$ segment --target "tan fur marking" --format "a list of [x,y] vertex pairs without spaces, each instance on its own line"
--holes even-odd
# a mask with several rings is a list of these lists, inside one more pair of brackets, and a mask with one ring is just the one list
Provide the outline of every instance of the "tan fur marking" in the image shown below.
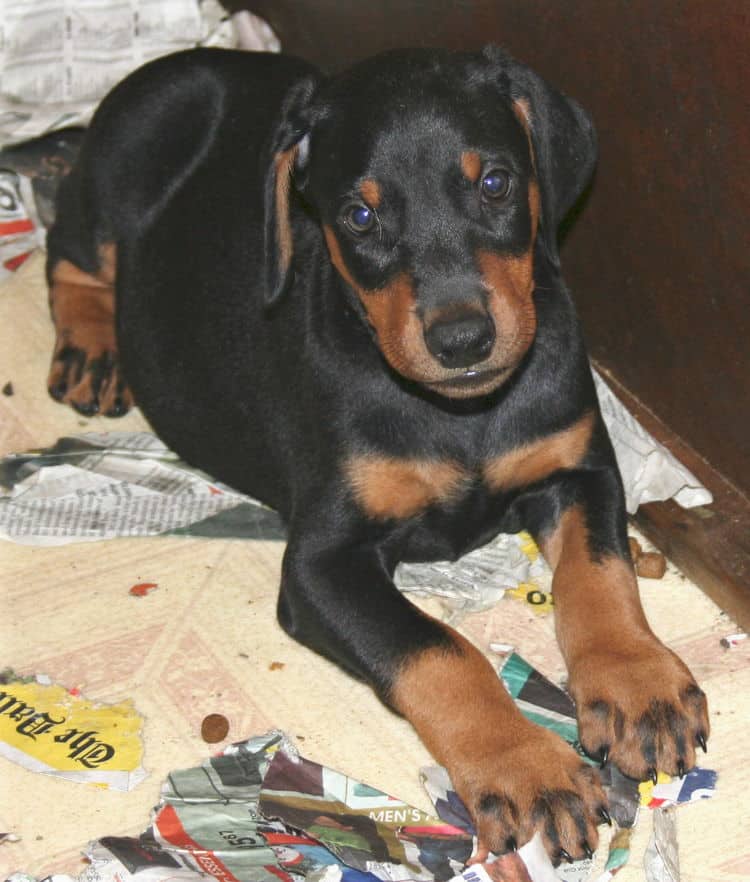
[[344,280],[359,293],[364,293],[362,289],[358,287],[348,270],[342,256],[339,244],[335,234],[330,226],[324,225],[323,227],[324,235],[328,248],[332,263]]
[[[498,733],[511,744],[514,740],[514,724],[520,731],[524,726],[509,695],[487,660],[465,637],[445,626],[455,645],[455,651],[438,648],[427,649],[405,662],[395,681],[391,695],[393,706],[410,721],[431,753],[442,764],[450,768],[497,750]],[[471,720],[481,720],[482,726],[466,725]]]
[[[595,775],[585,768],[577,754],[555,734],[537,727],[523,718],[487,660],[466,638],[446,627],[454,648],[431,648],[407,658],[397,676],[391,692],[392,703],[411,723],[433,756],[446,768],[459,795],[472,814],[479,833],[475,860],[485,860],[488,851],[505,852],[510,834],[520,842],[528,841],[538,829],[550,853],[563,846],[573,854],[581,854],[581,829],[561,807],[555,812],[561,839],[553,843],[546,838],[547,830],[534,811],[535,802],[555,791],[578,791],[589,813],[585,836],[592,848],[596,846],[595,808],[606,800]],[[483,802],[491,795],[512,799],[516,809],[516,816],[483,810]]]
[[381,350],[391,366],[404,376],[419,380],[435,373],[437,368],[425,345],[422,323],[416,312],[416,299],[411,278],[405,273],[400,273],[381,289],[363,292],[362,300],[369,320],[376,332]]
[[371,290],[365,289],[356,283],[345,264],[336,235],[330,226],[324,225],[324,233],[332,263],[342,277],[355,291],[363,304],[369,320],[377,335],[380,348],[388,363],[403,376],[420,381],[436,373],[438,369],[430,355],[424,342],[421,322],[416,313],[415,297],[411,280],[406,273],[397,274],[384,288]]
[[521,124],[526,134],[529,148],[532,165],[535,175],[537,174],[536,157],[534,149],[531,131],[531,109],[527,99],[519,99],[513,102],[513,111]]
[[[603,744],[608,746],[610,760],[629,776],[644,779],[653,767],[675,775],[681,763],[687,770],[695,763],[695,732],[707,737],[710,727],[704,695],[700,693],[691,674],[676,654],[663,645],[650,629],[639,598],[637,582],[630,556],[593,555],[585,513],[575,506],[562,515],[555,530],[541,540],[542,551],[554,569],[553,586],[557,638],[569,671],[569,690],[577,705],[580,741],[588,751],[598,751]],[[651,757],[643,750],[649,741],[653,747]]]
[[521,98],[513,102],[513,112],[516,116],[526,134],[526,139],[529,143],[529,155],[531,158],[531,166],[537,175],[536,158],[536,154],[534,150],[534,142],[531,136],[531,108],[526,98]]
[[[115,243],[106,243],[99,248],[99,269],[93,274],[87,273],[65,259],[59,260],[52,270],[49,297],[50,308],[56,333],[55,347],[48,379],[49,389],[55,389],[64,381],[66,389],[65,394],[59,399],[69,403],[85,404],[93,398],[92,377],[85,370],[79,375],[70,372],[57,356],[72,348],[85,354],[87,365],[104,356],[114,359],[117,352],[115,329],[115,283],[117,256]],[[133,405],[132,396],[128,388],[121,382],[118,366],[114,368],[98,391],[99,410],[106,414],[119,401],[119,412],[123,413]]]
[[498,336],[496,347],[498,360],[504,365],[515,366],[521,359],[533,341],[536,331],[536,311],[533,299],[534,282],[533,275],[533,242],[527,253],[519,257],[500,256],[491,252],[478,252],[477,259],[484,285],[488,292],[488,309],[493,319]]
[[291,261],[293,248],[291,226],[289,212],[289,195],[292,170],[298,148],[296,145],[288,150],[278,153],[274,158],[275,170],[276,238],[279,251],[279,264],[282,273],[287,271]]
[[501,455],[486,462],[483,468],[483,474],[486,484],[495,491],[532,484],[559,470],[574,468],[582,459],[588,447],[594,424],[594,413],[587,413],[573,425],[550,436],[538,439]]
[[461,154],[461,166],[464,176],[469,180],[475,183],[480,179],[482,164],[480,155],[474,151],[466,151]]
[[[553,583],[558,641],[569,666],[574,660],[577,646],[591,647],[591,642],[600,639],[605,647],[613,633],[623,637],[629,629],[634,635],[651,634],[640,603],[636,579],[632,563],[612,555],[594,559],[590,550],[587,525],[581,508],[573,507],[564,513],[554,531],[540,540],[543,555],[554,571]],[[580,622],[586,622],[586,629],[580,627]]]
[[369,207],[375,209],[379,207],[381,200],[381,192],[379,184],[375,180],[367,179],[360,184],[360,191],[364,200]]
[[83,335],[90,338],[88,345],[98,349],[97,342],[103,338],[107,343],[114,340],[114,284],[116,269],[116,246],[110,242],[99,248],[100,268],[93,274],[85,272],[66,259],[59,260],[52,269],[49,299],[51,312],[58,336],[69,333],[73,327],[80,328]]
[[350,458],[346,465],[346,473],[358,502],[369,516],[378,519],[396,518],[401,519],[414,516],[432,504],[450,501],[460,494],[469,479],[466,472],[458,463],[435,460],[412,460],[378,456],[363,455]]

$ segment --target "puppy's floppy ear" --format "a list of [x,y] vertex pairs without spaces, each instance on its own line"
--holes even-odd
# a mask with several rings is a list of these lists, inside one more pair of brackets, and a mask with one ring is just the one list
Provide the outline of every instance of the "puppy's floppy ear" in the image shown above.
[[269,307],[276,303],[290,286],[294,272],[294,249],[290,211],[291,190],[295,171],[302,172],[307,162],[309,150],[309,129],[304,116],[317,83],[315,77],[309,76],[295,83],[287,93],[281,108],[276,128],[270,140],[265,177],[264,202],[264,260],[266,303]]
[[499,67],[498,75],[502,78],[507,77],[511,98],[520,114],[524,117],[531,138],[541,194],[542,212],[540,232],[551,260],[559,267],[557,236],[558,227],[583,191],[593,173],[597,155],[596,133],[591,119],[579,104],[556,90],[529,68],[517,62],[500,49],[490,46],[482,52],[491,65]]

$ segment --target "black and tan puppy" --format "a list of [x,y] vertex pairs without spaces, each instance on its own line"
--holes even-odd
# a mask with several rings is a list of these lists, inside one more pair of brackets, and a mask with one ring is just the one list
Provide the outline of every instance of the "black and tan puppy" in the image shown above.
[[654,636],[644,616],[628,551],[622,486],[598,406],[574,308],[561,276],[556,239],[558,225],[589,179],[595,160],[594,129],[581,108],[497,49],[479,53],[398,50],[328,79],[295,59],[203,49],[156,61],[132,75],[107,98],[95,116],[78,164],[61,188],[57,221],[49,236],[49,278],[57,341],[50,377],[50,393],[83,412],[123,413],[135,399],[162,439],[189,461],[281,511],[289,527],[277,615],[287,632],[372,685],[382,699],[409,720],[452,779],[478,825],[480,853],[506,851],[540,831],[553,858],[580,857],[594,848],[606,805],[596,772],[559,739],[523,719],[485,658],[459,634],[415,609],[394,586],[391,576],[398,561],[455,558],[503,531],[531,530],[553,568],[556,623],[586,751],[640,779],[689,769],[710,731],[704,696],[681,661]]

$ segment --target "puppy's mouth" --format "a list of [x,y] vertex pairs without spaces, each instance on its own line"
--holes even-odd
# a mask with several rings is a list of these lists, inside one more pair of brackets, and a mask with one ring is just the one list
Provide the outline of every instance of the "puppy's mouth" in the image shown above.
[[504,366],[485,370],[477,369],[467,369],[453,377],[438,381],[427,382],[423,383],[429,389],[451,398],[464,398],[481,396],[491,393],[501,385],[513,371],[513,366]]

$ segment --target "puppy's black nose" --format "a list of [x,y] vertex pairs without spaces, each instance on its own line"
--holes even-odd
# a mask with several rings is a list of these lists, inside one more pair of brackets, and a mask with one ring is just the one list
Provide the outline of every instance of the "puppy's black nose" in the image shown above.
[[464,317],[448,320],[435,320],[424,332],[425,342],[430,353],[446,368],[457,368],[468,367],[485,360],[492,350],[496,337],[494,324],[488,315],[475,313]]

